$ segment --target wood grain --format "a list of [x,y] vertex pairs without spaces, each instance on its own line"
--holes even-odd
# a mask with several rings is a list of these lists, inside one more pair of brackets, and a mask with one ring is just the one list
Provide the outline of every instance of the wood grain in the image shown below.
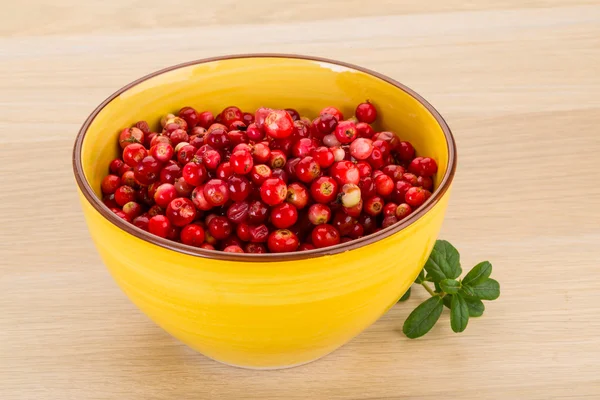
[[[230,1],[201,4],[183,0],[174,5],[128,0],[92,3],[60,0],[12,4],[0,17],[0,176],[3,187],[0,198],[0,399],[169,399],[173,398],[348,399],[547,399],[600,398],[600,267],[600,187],[598,183],[600,164],[600,2],[590,1],[545,0],[433,1],[341,1],[319,2],[262,0],[242,5]],[[276,51],[324,56],[359,64],[394,77],[421,93],[441,111],[455,132],[459,151],[459,170],[442,236],[452,241],[462,252],[465,266],[489,258],[502,285],[502,296],[461,335],[454,335],[446,322],[421,339],[410,341],[401,334],[402,320],[424,295],[418,289],[408,303],[399,305],[345,347],[316,363],[283,371],[258,372],[225,367],[189,350],[152,324],[120,292],[95,253],[82,218],[71,173],[71,146],[79,126],[95,106],[120,86],[151,71],[186,60],[231,53]]]

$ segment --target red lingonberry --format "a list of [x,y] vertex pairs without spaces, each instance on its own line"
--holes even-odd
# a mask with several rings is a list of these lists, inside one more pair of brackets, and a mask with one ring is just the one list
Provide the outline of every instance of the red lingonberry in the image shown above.
[[264,203],[259,200],[255,200],[250,203],[248,211],[248,223],[253,224],[259,224],[263,223],[266,219],[269,211],[269,209]]
[[405,218],[410,214],[412,213],[412,207],[405,203],[401,203],[403,204],[398,205],[395,211],[395,215],[399,221]]
[[187,106],[182,108],[181,108],[178,114],[179,117],[185,120],[187,124],[190,129],[194,127],[198,124],[199,120],[199,117],[197,112],[194,108]]
[[357,138],[358,134],[356,129],[356,125],[351,121],[341,121],[337,126],[335,130],[335,135],[339,142],[343,144],[347,143],[351,143],[353,140]]
[[382,211],[384,207],[384,202],[382,198],[378,196],[374,196],[369,198],[365,201],[364,206],[363,208],[365,213],[372,216],[376,216],[382,213]]
[[133,143],[142,144],[144,143],[144,133],[139,129],[135,127],[130,128],[126,128],[122,130],[119,136],[119,144],[122,149]]
[[336,245],[340,243],[340,234],[332,225],[326,224],[322,224],[315,227],[312,232],[311,235],[312,244],[317,248],[321,248]]
[[135,200],[135,190],[132,188],[128,186],[124,185],[125,186],[121,186],[114,192],[115,198],[115,202],[121,207],[123,206],[127,203]]
[[111,194],[115,193],[121,184],[121,179],[119,176],[115,175],[108,175],[102,180],[101,185],[101,189],[103,194]]
[[262,243],[266,242],[269,234],[269,230],[267,226],[263,224],[256,226],[251,226],[250,229],[250,241],[254,243]]
[[317,148],[317,143],[314,139],[306,138],[302,138],[294,143],[292,147],[292,154],[296,157],[303,158],[310,155],[313,150]]
[[174,226],[178,227],[182,227],[192,222],[195,218],[197,214],[196,209],[193,203],[190,199],[179,197],[181,198],[176,198],[170,202],[166,209],[165,214]]
[[210,233],[214,238],[218,240],[222,240],[226,238],[231,234],[233,227],[231,223],[227,218],[220,216],[216,216],[208,222],[208,229]]
[[294,127],[294,122],[291,116],[284,110],[272,110],[267,116],[264,121],[264,130],[267,135],[275,139],[285,138],[291,135],[293,131]]
[[163,183],[158,186],[155,191],[153,198],[156,204],[162,207],[167,207],[171,201],[175,199],[177,195],[174,185],[167,183]]
[[333,133],[336,128],[338,124],[338,120],[334,116],[330,114],[324,114],[314,120],[311,125],[313,131],[316,135],[316,137],[322,138],[327,135]]
[[136,181],[140,184],[144,185],[148,185],[158,180],[160,172],[162,165],[154,157],[150,156],[145,156],[134,168],[134,176]]
[[298,249],[299,243],[298,237],[294,233],[287,229],[279,229],[271,233],[268,238],[267,245],[270,251],[274,253],[292,252]]
[[238,121],[242,121],[243,117],[243,112],[239,108],[234,106],[226,107],[220,114],[221,116],[221,123],[229,127],[233,122]]
[[365,177],[371,177],[372,171],[372,167],[367,162],[363,161],[360,161],[356,163],[356,167],[358,168],[361,179]]
[[236,235],[240,240],[245,241],[250,241],[251,238],[250,231],[252,227],[247,223],[244,222],[240,223],[236,226]]
[[352,162],[343,160],[345,161],[339,161],[333,164],[330,171],[333,178],[341,185],[348,184],[346,183],[358,184],[360,180],[360,175],[357,167]]
[[339,109],[333,106],[329,106],[324,108],[320,111],[320,116],[327,114],[331,115],[337,119],[338,121],[342,121],[344,119],[343,115]]
[[142,120],[135,123],[134,126],[142,131],[145,135],[150,133],[150,129],[149,124],[145,121]]
[[198,114],[198,125],[199,125],[204,128],[207,129],[214,123],[214,118],[213,114],[209,111],[205,111]]
[[119,171],[121,167],[125,164],[122,160],[117,158],[112,160],[109,165],[109,172],[112,174],[119,174]]
[[301,120],[300,119],[300,115],[297,110],[290,108],[286,108],[285,111],[289,114],[293,121]]
[[358,138],[352,142],[350,146],[350,152],[353,157],[358,160],[365,160],[369,158],[373,150],[373,144],[372,140],[365,138]]
[[405,202],[409,205],[415,208],[419,207],[421,205],[431,196],[431,192],[422,188],[418,187],[412,187],[406,192],[405,197]]
[[415,174],[411,173],[404,173],[402,176],[402,180],[408,182],[411,186],[415,186],[418,185],[418,178]]
[[383,208],[383,214],[384,216],[391,215],[395,215],[396,210],[397,208],[397,204],[392,202],[387,202]]
[[307,206],[309,196],[308,191],[305,186],[299,183],[295,182],[288,185],[287,192],[286,201],[294,206],[298,209],[301,209]]
[[419,186],[427,190],[432,191],[433,187],[433,180],[429,177],[423,176],[419,176],[417,179],[417,186]]
[[298,213],[296,208],[292,205],[288,203],[283,203],[274,207],[271,211],[270,219],[272,224],[277,228],[281,229],[288,228],[295,224],[298,218]]
[[133,219],[132,223],[137,227],[145,231],[148,231],[148,227],[150,216],[146,213],[138,216]]
[[308,210],[308,218],[312,224],[317,225],[328,223],[331,218],[331,209],[327,206],[323,204],[317,203],[310,206]]
[[298,249],[298,251],[314,250],[315,248],[316,247],[309,243],[302,243]]
[[181,177],[181,167],[174,161],[170,161],[160,170],[160,183],[169,183],[174,184],[176,179]]
[[[192,160],[197,150],[195,147],[188,144],[184,144],[183,146],[176,146],[175,151],[176,149],[176,157],[178,162],[182,165],[184,165]],[[182,144],[184,143],[180,143],[180,145]]]
[[298,140],[302,138],[308,138],[310,134],[309,125],[307,125],[304,121],[298,120],[294,122],[294,129],[291,136],[294,140]]
[[395,182],[393,191],[392,192],[391,197],[392,201],[398,204],[406,202],[405,201],[405,195],[408,190],[412,187],[410,183],[400,180],[402,181],[399,181]]
[[192,201],[198,210],[205,211],[209,210],[213,207],[211,203],[208,202],[204,194],[204,186],[198,186],[192,191],[191,196]]
[[244,247],[246,253],[259,254],[265,253],[267,252],[266,248],[263,244],[259,243],[247,243]]
[[251,153],[248,151],[243,150],[239,150],[234,152],[231,156],[229,161],[235,174],[244,175],[249,174],[252,169],[253,165],[253,159]]
[[392,192],[394,188],[394,181],[388,175],[382,174],[374,179],[375,184],[375,188],[378,195],[384,197],[389,196]]
[[225,129],[221,128],[217,128],[210,130],[214,125],[210,127],[207,134],[205,137],[205,143],[216,149],[224,149],[230,147],[231,143]]
[[153,137],[151,133],[152,138],[149,143],[150,147],[151,148],[155,146],[160,143],[172,144],[171,140],[170,139],[167,135],[161,134],[155,134]]
[[229,178],[233,175],[233,170],[230,163],[229,162],[225,162],[220,164],[217,168],[216,173],[216,177],[220,179],[225,180]]
[[279,204],[285,201],[287,193],[287,186],[284,181],[278,178],[268,178],[260,187],[260,194],[262,201],[271,206]]
[[172,145],[175,146],[179,145],[181,143],[188,143],[189,137],[188,133],[185,130],[181,129],[176,129],[176,130],[172,132],[169,136]]
[[356,125],[357,134],[359,138],[367,138],[371,139],[375,133],[373,128],[368,124],[363,122],[358,122]]
[[397,152],[398,156],[402,162],[410,162],[415,156],[415,150],[411,143],[405,141],[401,141],[399,144]]
[[312,150],[310,154],[320,167],[321,169],[325,169],[330,167],[335,161],[334,156],[330,149],[324,146],[316,148]]
[[204,243],[205,237],[205,232],[203,227],[198,224],[189,224],[182,229],[180,235],[181,242],[184,244],[196,247],[200,247]]
[[252,152],[254,159],[255,163],[260,164],[264,164],[268,162],[270,158],[271,154],[271,150],[268,145],[268,143],[260,142],[255,144]]
[[178,196],[183,197],[188,197],[192,192],[194,188],[194,187],[188,184],[183,177],[182,177],[175,179],[174,186],[177,192]]
[[245,201],[239,201],[241,202],[236,202],[230,205],[227,210],[227,218],[234,223],[238,224],[245,221],[247,219],[249,210],[249,203]]
[[315,180],[311,185],[310,192],[313,200],[319,203],[326,204],[332,202],[336,198],[338,190],[338,184],[333,178],[326,176],[322,176]]
[[301,181],[306,183],[310,183],[320,175],[321,171],[318,163],[310,156],[306,156],[299,161],[295,168],[295,174],[297,178]]
[[284,152],[280,150],[272,150],[270,156],[270,164],[271,168],[281,168],[286,164],[287,158]]
[[389,216],[385,216],[382,222],[382,228],[386,228],[398,222],[398,220],[396,216],[394,215],[387,215]]
[[240,246],[236,245],[229,245],[223,249],[223,252],[232,253],[244,253],[244,251]]
[[421,176],[430,177],[434,175],[437,171],[438,167],[436,162],[432,158],[426,157],[415,157],[411,162],[408,168],[409,171],[417,175]]
[[356,218],[359,217],[362,212],[363,206],[363,201],[361,198],[358,203],[355,205],[351,207],[342,207],[343,211],[347,214],[351,216]]
[[163,215],[157,215],[150,218],[148,222],[148,231],[153,234],[162,238],[166,238],[171,229],[171,223],[167,217]]
[[138,203],[134,201],[131,201],[127,203],[122,207],[122,212],[126,215],[128,220],[132,220],[138,216],[143,212],[142,206]]
[[359,104],[355,110],[355,114],[358,121],[363,122],[370,124],[376,120],[377,116],[377,112],[376,108],[372,104],[367,101],[367,102]]
[[171,144],[167,143],[159,143],[150,148],[150,155],[154,157],[158,162],[165,163],[172,159],[174,154],[174,150]]
[[263,164],[254,165],[251,171],[250,175],[251,179],[255,184],[260,185],[266,180],[272,176],[272,171],[267,165]]
[[182,170],[182,176],[189,185],[194,186],[198,186],[202,184],[207,179],[208,175],[206,168],[203,165],[193,161],[191,161],[184,166]]
[[212,179],[205,184],[203,189],[206,200],[213,206],[220,206],[226,203],[229,198],[229,192],[226,184],[224,180],[218,179]]
[[343,206],[343,207],[350,208],[355,207],[361,200],[361,191],[358,185],[349,183],[351,184],[345,184],[343,185],[339,194],[339,198]]
[[141,144],[137,143],[133,143],[126,146],[123,150],[122,156],[123,160],[127,165],[131,167],[135,167],[140,161],[148,155],[146,148]]

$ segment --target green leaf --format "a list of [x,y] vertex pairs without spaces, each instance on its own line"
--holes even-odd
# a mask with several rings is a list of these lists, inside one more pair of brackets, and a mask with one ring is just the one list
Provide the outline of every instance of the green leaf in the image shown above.
[[465,301],[468,307],[469,311],[469,316],[472,317],[478,317],[482,315],[485,309],[485,307],[481,300],[474,298],[465,298]]
[[443,291],[449,294],[457,294],[461,286],[461,283],[454,279],[445,279],[440,282],[440,286]]
[[451,302],[453,295],[447,294],[443,297],[443,302],[445,307],[446,306],[449,310],[451,306]]
[[439,296],[435,296],[429,298],[412,311],[404,323],[403,327],[403,331],[406,336],[412,339],[420,337],[427,333],[435,324],[441,315],[443,308],[443,301]]
[[437,293],[441,293],[442,291],[442,290],[438,282],[434,282],[435,292]]
[[411,292],[411,288],[409,287],[407,291],[404,294],[398,301],[401,302],[408,300],[410,296]]
[[483,300],[494,300],[498,298],[500,294],[500,287],[498,282],[493,279],[489,278],[479,284],[474,286],[467,285],[466,287],[470,288],[473,294],[472,297],[474,297]]
[[451,325],[452,330],[457,333],[462,332],[466,329],[468,323],[469,317],[469,309],[466,302],[462,295],[458,294],[453,295],[451,303],[451,309],[450,313]]
[[434,282],[439,282],[444,279],[454,279],[460,276],[462,272],[460,265],[460,257],[458,252],[449,242],[442,240],[437,240],[431,253],[425,265],[425,269],[432,278]]
[[463,284],[468,285],[474,286],[481,283],[490,277],[492,270],[492,265],[487,260],[478,264],[469,271],[466,276],[462,279]]
[[467,286],[463,284],[460,290],[459,291],[463,296],[468,297],[475,297],[475,295],[473,289],[469,286]]
[[419,283],[420,284],[424,282],[425,280],[425,273],[424,269],[422,269],[419,274],[417,278],[415,279],[415,283]]

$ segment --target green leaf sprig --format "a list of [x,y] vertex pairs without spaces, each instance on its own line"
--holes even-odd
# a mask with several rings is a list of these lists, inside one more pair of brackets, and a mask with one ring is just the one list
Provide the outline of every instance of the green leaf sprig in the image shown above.
[[[465,330],[471,317],[480,317],[486,308],[481,300],[496,300],[500,294],[500,287],[498,282],[490,277],[492,270],[492,265],[487,261],[481,262],[471,269],[462,279],[458,279],[462,273],[459,253],[449,242],[442,240],[437,240],[424,268],[419,274],[415,283],[424,287],[431,296],[412,311],[404,323],[403,331],[406,336],[412,339],[420,337],[429,332],[441,316],[444,306],[450,309],[450,321],[452,330],[457,333]],[[410,296],[410,287],[399,301],[406,301]],[[435,290],[431,288],[428,282],[433,282]]]

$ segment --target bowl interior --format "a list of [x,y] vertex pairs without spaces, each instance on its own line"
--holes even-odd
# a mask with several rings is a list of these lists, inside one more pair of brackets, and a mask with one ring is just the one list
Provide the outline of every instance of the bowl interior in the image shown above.
[[328,62],[306,59],[265,56],[259,57],[225,59],[187,65],[140,80],[126,88],[102,108],[88,127],[81,148],[81,158],[85,178],[96,194],[100,196],[100,184],[107,171],[109,162],[120,154],[116,141],[118,132],[139,120],[146,120],[154,130],[159,130],[159,118],[168,112],[176,113],[183,106],[191,106],[200,111],[209,110],[216,115],[226,106],[235,105],[246,111],[252,112],[261,106],[277,108],[295,108],[302,114],[314,119],[323,107],[333,105],[341,109],[345,117],[351,117],[357,104],[368,99],[376,106],[379,114],[376,129],[392,131],[415,146],[417,153],[433,157],[438,161],[439,170],[434,179],[436,189],[448,169],[449,148],[443,130],[428,109],[409,93],[380,78],[359,70]]

